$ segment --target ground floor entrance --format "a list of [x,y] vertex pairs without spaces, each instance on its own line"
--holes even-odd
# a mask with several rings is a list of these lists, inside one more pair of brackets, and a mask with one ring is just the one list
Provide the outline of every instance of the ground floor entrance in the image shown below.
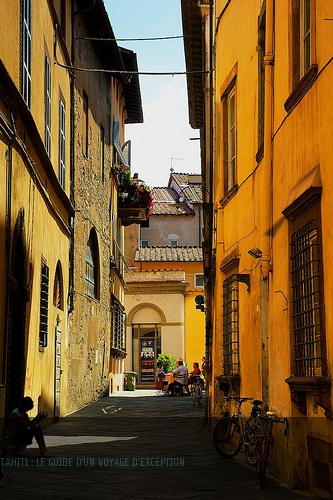
[[156,360],[161,352],[161,329],[160,324],[132,324],[132,349],[133,371],[137,373],[137,383],[139,384],[152,385],[155,381]]

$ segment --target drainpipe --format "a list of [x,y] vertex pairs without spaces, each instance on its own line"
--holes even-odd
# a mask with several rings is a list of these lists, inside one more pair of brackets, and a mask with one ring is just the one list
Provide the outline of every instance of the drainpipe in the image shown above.
[[214,116],[213,112],[214,100],[214,77],[213,73],[214,53],[214,0],[210,0],[208,4],[197,4],[202,9],[204,17],[208,17],[208,34],[207,61],[206,63],[209,69],[209,75],[206,80],[204,115],[205,113],[204,142],[204,155],[202,158],[202,165],[205,173],[203,187],[205,192],[204,200],[208,194],[208,202],[205,202],[204,213],[204,220],[207,225],[208,229],[205,229],[205,253],[209,252],[209,258],[203,260],[208,264],[209,270],[209,274],[206,279],[205,338],[206,376],[208,383],[206,389],[206,401],[204,423],[208,423],[210,412],[211,400],[210,389],[212,382],[212,351],[213,307],[215,272],[215,260],[213,250],[213,184],[214,166],[213,162],[214,156]]
[[[74,207],[74,215],[71,219],[70,224],[70,232],[71,236],[70,240],[69,265],[70,263],[69,274],[69,286],[68,309],[68,315],[72,313],[74,309],[74,261],[75,263],[74,254],[74,229],[75,207],[75,198],[74,194],[75,184],[75,75],[74,71],[70,71],[71,80],[70,81],[70,188],[70,200]],[[74,6],[73,4],[71,26],[72,26],[71,41],[71,64],[75,67],[75,18],[76,14],[74,11]]]
[[267,280],[269,275],[271,263],[270,249],[271,243],[272,201],[272,146],[273,124],[273,82],[274,60],[274,0],[266,0],[266,53],[264,58],[265,76],[265,110],[264,137],[263,184],[264,188],[262,228],[263,236],[263,255],[261,259],[262,279]]
[[264,59],[265,77],[265,107],[264,140],[263,177],[263,197],[262,220],[262,247],[263,255],[261,259],[260,303],[261,305],[261,334],[262,356],[262,399],[266,408],[269,408],[269,358],[268,354],[269,326],[269,275],[271,271],[271,249],[272,227],[272,160],[273,146],[272,142],[273,130],[273,102],[274,94],[273,90],[274,64],[274,0],[266,0],[266,51]]
[[[213,187],[214,183],[213,179],[214,173],[213,155],[214,149],[214,125],[213,116],[214,94],[213,58],[214,36],[214,0],[210,0],[209,11],[209,98],[208,102],[209,116],[209,185],[209,229],[209,247],[212,252],[210,259],[210,263],[211,271],[215,263],[213,260],[213,250],[212,246],[213,236]],[[212,277],[210,279],[210,289],[208,305],[209,313],[206,329],[206,360],[211,367],[212,360],[211,346],[212,342],[212,320],[213,310],[212,306],[213,296],[212,292],[214,287]]]

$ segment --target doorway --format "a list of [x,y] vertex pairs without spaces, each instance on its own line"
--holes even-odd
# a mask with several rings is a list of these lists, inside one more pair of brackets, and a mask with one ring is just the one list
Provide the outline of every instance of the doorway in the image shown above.
[[145,384],[153,384],[155,380],[155,371],[156,361],[161,351],[161,328],[160,324],[132,324],[132,349],[133,369],[137,374],[137,382]]
[[26,371],[25,336],[26,308],[26,304],[28,300],[27,294],[26,281],[26,261],[23,241],[21,235],[17,240],[13,253],[13,257],[7,293],[9,294],[8,301],[7,332],[8,330],[7,345],[6,393],[5,414],[8,415],[18,404],[20,400],[24,395],[24,390]]

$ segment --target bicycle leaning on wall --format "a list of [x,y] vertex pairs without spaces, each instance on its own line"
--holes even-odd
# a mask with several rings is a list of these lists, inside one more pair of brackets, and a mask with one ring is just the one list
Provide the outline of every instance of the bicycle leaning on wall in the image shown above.
[[268,411],[265,417],[261,417],[265,422],[263,436],[257,436],[257,453],[258,457],[257,466],[257,470],[259,483],[261,488],[263,488],[265,484],[267,471],[271,460],[272,454],[273,442],[274,444],[273,427],[274,423],[284,423],[284,435],[287,436],[288,427],[288,423],[286,418],[281,419],[279,418],[275,418],[273,412]]
[[[257,465],[258,457],[258,439],[254,436],[259,436],[263,437],[264,431],[259,421],[261,413],[260,405],[262,405],[262,401],[247,397],[241,398],[236,396],[232,397],[224,397],[226,403],[230,403],[234,406],[236,411],[231,415],[227,407],[224,415],[217,423],[214,428],[213,435],[213,442],[215,447],[219,454],[225,458],[233,458],[238,454],[243,444],[245,447],[245,456],[248,463],[253,466]],[[242,408],[242,404],[247,401],[252,401],[252,408],[250,416],[248,418]]]
[[12,455],[9,448],[6,444],[1,438],[0,440],[0,486],[4,485],[9,479],[12,473],[13,463]]

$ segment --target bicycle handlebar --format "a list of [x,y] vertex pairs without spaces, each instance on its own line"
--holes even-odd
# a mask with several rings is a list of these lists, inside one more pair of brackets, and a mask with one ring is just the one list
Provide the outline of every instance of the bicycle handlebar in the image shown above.
[[274,412],[267,411],[266,414],[268,416],[260,417],[262,418],[270,421],[276,423],[283,423],[284,425],[284,436],[288,435],[287,434],[288,428],[288,422],[286,417],[282,418],[274,418]]
[[245,397],[241,398],[236,396],[228,396],[223,398],[225,399],[223,400],[229,401],[234,400],[240,403],[253,400],[253,398],[251,397]]

